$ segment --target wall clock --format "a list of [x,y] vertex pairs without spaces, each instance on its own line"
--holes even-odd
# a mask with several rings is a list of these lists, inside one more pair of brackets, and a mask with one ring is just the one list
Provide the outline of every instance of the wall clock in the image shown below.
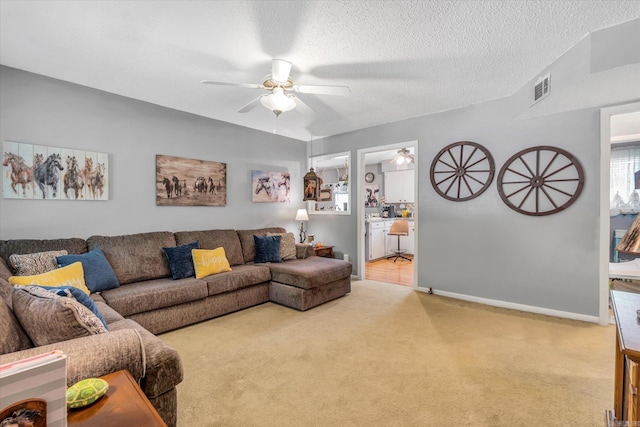
[[440,196],[452,201],[465,201],[477,197],[485,191],[491,183],[495,172],[495,166],[492,156],[486,148],[479,144],[469,141],[459,141],[445,147],[437,154],[432,163],[430,171],[430,177],[433,187]]
[[365,175],[365,181],[368,183],[372,183],[374,180],[375,179],[375,175],[371,172],[367,172]]
[[497,185],[500,196],[507,206],[519,213],[532,216],[541,216],[554,214],[572,205],[580,194],[584,185],[584,174],[583,169],[578,160],[570,153],[560,148],[548,146],[537,146],[520,151],[507,160],[498,174]]

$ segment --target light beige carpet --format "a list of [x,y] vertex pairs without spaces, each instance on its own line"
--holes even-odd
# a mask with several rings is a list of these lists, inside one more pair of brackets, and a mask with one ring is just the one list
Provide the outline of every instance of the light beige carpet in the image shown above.
[[184,364],[185,380],[178,387],[178,426],[563,426],[603,426],[605,410],[613,407],[615,328],[491,307],[416,292],[406,287],[371,281],[354,281],[351,294],[305,312],[268,303],[159,336],[179,351]]

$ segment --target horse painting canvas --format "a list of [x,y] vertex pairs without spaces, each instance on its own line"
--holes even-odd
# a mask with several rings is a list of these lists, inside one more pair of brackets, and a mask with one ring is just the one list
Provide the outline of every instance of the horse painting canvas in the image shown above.
[[273,172],[254,170],[252,172],[252,202],[263,203],[273,203],[278,202],[283,203],[291,201],[290,194],[290,174],[282,172]]
[[226,164],[217,162],[183,158],[163,155],[156,155],[156,205],[161,206],[226,206]]
[[6,141],[3,146],[3,162],[2,185],[4,198],[71,200],[108,200],[109,181],[108,172],[108,154],[72,149],[13,142]]

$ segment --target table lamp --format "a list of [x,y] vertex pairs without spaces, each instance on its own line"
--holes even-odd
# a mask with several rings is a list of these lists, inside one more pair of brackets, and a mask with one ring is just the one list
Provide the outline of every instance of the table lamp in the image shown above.
[[297,212],[295,219],[297,221],[301,221],[300,230],[300,243],[304,243],[306,235],[304,228],[304,221],[308,221],[309,219],[308,214],[306,209],[298,209]]

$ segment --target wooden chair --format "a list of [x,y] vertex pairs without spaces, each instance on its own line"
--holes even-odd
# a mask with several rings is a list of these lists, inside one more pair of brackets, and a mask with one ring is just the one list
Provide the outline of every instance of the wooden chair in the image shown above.
[[396,219],[393,223],[389,232],[388,235],[393,235],[397,236],[398,241],[398,245],[397,249],[392,249],[393,255],[387,257],[387,259],[394,258],[394,263],[400,258],[404,259],[411,262],[411,259],[403,255],[406,251],[406,249],[400,249],[400,236],[409,236],[409,225],[407,220],[401,219]]

